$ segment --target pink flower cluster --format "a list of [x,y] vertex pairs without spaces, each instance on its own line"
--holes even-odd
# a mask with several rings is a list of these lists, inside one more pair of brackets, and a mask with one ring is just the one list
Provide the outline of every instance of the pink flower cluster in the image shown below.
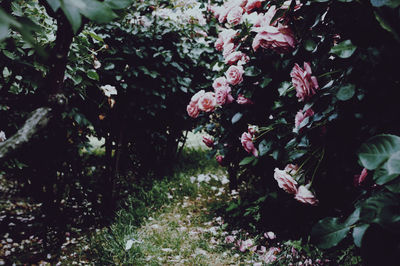
[[252,154],[256,157],[258,157],[258,151],[255,146],[253,142],[253,138],[254,138],[256,132],[254,131],[252,127],[249,127],[248,132],[244,132],[241,137],[241,143],[244,148],[247,152]]
[[291,72],[290,75],[292,79],[293,86],[295,87],[296,91],[296,95],[299,99],[299,101],[304,101],[314,95],[319,88],[318,82],[316,77],[315,76],[311,76],[312,73],[310,63],[306,62],[304,62],[304,69],[303,69],[296,63]]
[[200,111],[209,112],[213,111],[215,109],[216,103],[216,98],[214,93],[212,92],[206,92],[202,90],[193,95],[189,104],[187,107],[187,112],[190,116],[194,118],[198,117]]
[[274,179],[278,182],[278,186],[283,189],[287,193],[295,195],[295,199],[303,203],[313,205],[317,205],[318,201],[314,195],[307,186],[302,185],[298,186],[298,182],[295,180],[294,176],[296,176],[298,171],[298,165],[288,164],[283,171],[275,167],[274,174]]

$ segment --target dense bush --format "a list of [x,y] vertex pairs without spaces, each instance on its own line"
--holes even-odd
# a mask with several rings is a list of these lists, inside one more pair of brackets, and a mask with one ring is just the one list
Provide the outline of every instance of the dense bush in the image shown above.
[[[214,47],[223,53],[224,60],[220,74],[215,77],[212,92],[200,92],[191,99],[188,112],[191,117],[211,116],[210,122],[204,127],[212,137],[205,139],[221,163],[228,166],[233,185],[237,180],[248,189],[247,199],[238,204],[232,203],[230,210],[239,210],[237,215],[253,216],[253,223],[286,231],[292,235],[306,235],[319,218],[330,216],[346,216],[354,210],[351,203],[362,197],[372,202],[377,189],[386,196],[398,198],[393,189],[370,187],[375,181],[379,186],[397,178],[397,173],[381,182],[380,175],[369,173],[364,181],[366,170],[354,180],[354,176],[362,170],[357,161],[357,152],[363,142],[380,133],[400,134],[396,103],[399,86],[399,77],[395,66],[399,59],[398,3],[394,1],[379,2],[373,1],[226,1],[223,6],[213,6],[211,9],[222,27]],[[331,247],[339,241],[336,232],[330,231],[338,241],[332,241],[324,235],[325,247]],[[379,213],[381,209],[392,206],[381,202],[372,208]],[[373,171],[383,160],[373,167],[369,166],[361,159],[361,166]],[[338,221],[323,220],[324,227],[328,227]],[[392,222],[396,223],[398,214],[395,210]],[[380,145],[375,152],[385,153]],[[348,226],[355,227],[353,219]],[[342,231],[343,238],[348,233]]]

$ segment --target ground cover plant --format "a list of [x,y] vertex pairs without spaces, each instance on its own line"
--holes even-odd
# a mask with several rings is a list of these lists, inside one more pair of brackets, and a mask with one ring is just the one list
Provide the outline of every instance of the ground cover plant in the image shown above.
[[[69,263],[60,257],[82,253],[82,263],[127,264],[165,263],[198,264],[361,264],[359,254],[364,265],[393,265],[399,257],[399,177],[400,127],[397,104],[400,81],[397,63],[400,58],[399,0],[393,0],[272,0],[183,1],[81,0],[42,0],[14,1],[0,0],[0,115],[1,249],[2,263]],[[202,148],[189,149],[184,143],[201,135]],[[208,232],[217,225],[219,234]],[[190,244],[190,231],[197,240]]]

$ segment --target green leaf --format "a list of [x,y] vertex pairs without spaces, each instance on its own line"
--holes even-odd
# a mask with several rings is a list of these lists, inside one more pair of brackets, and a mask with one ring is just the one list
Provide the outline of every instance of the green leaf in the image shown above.
[[385,187],[390,191],[394,193],[400,193],[400,179],[396,179],[398,180],[392,180],[394,181],[389,183],[391,184],[386,184]]
[[311,234],[312,238],[317,245],[321,248],[325,249],[330,248],[335,246],[346,237],[347,233],[350,231],[350,227],[340,223],[338,218],[327,217],[319,221],[313,228]]
[[311,39],[307,39],[304,43],[304,45],[303,43],[305,49],[310,52],[311,52],[316,48],[317,44],[312,40]]
[[394,8],[398,7],[400,5],[400,1],[398,0],[370,0],[372,6],[377,7],[388,6]]
[[348,84],[340,88],[336,96],[337,96],[338,99],[342,101],[346,101],[350,99],[354,96],[355,92],[355,85],[351,84]]
[[259,149],[260,156],[266,155],[265,154],[269,151],[270,151],[271,148],[273,143],[272,141],[268,141],[264,140],[259,143],[258,151]]
[[123,9],[129,7],[133,2],[133,0],[107,0],[103,2],[113,9]]
[[[109,22],[115,18],[117,18],[117,15],[113,12],[111,8],[103,3],[96,0],[78,0],[81,1],[86,5],[83,6],[77,5],[77,8],[80,8],[80,12],[86,17],[98,23],[105,23]],[[76,0],[70,0],[68,1],[79,2]]]
[[381,185],[383,185],[391,181],[397,177],[399,175],[397,174],[389,174],[387,165],[387,161],[382,167],[375,170],[373,178],[376,184]]
[[285,96],[286,94],[292,87],[291,88],[292,83],[287,81],[285,81],[280,84],[280,88],[278,88],[279,96]]
[[400,174],[400,151],[399,151],[390,156],[390,157],[387,163],[387,168],[386,166],[389,175],[398,174]]
[[245,70],[244,76],[245,75],[250,77],[254,77],[260,74],[261,72],[261,70],[253,66],[249,67],[248,66]]
[[260,85],[261,88],[265,88],[267,85],[268,87],[268,85],[272,80],[272,79],[268,77],[264,77],[264,78]]
[[358,226],[353,229],[353,234],[354,243],[357,247],[361,247],[362,239],[366,231],[369,227],[371,225],[367,224],[363,224],[363,225]]
[[354,212],[347,218],[344,224],[347,226],[350,226],[354,224],[359,221],[361,209],[360,208],[356,208]]
[[53,10],[55,13],[61,6],[60,0],[46,0],[47,2]]
[[[61,8],[71,25],[74,33],[76,34],[81,26],[82,20],[79,10],[72,4],[71,5],[71,0],[66,0],[61,3]],[[76,2],[78,3],[82,3],[81,0],[77,0]]]
[[351,57],[357,48],[355,45],[354,46],[350,40],[346,40],[336,45],[331,48],[330,53],[332,53],[340,57],[341,58],[347,58]]
[[91,79],[99,81],[97,80],[99,80],[99,76],[97,72],[93,70],[89,70],[87,73],[87,76]]
[[361,163],[361,165],[369,170],[373,170],[377,168],[391,157],[391,155],[395,153],[400,150],[400,137],[393,135],[386,134],[382,134],[371,138],[366,143],[362,144],[358,152],[358,157]]
[[241,166],[246,165],[250,163],[256,159],[256,157],[252,156],[248,157],[246,157],[238,164]]
[[235,124],[236,123],[242,118],[243,114],[239,112],[237,113],[233,116],[231,120],[232,124]]

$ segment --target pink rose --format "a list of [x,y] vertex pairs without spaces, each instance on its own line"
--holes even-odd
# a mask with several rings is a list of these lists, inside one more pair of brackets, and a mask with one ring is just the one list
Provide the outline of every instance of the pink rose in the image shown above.
[[243,81],[243,77],[242,76],[244,72],[244,70],[242,66],[230,66],[226,72],[225,74],[226,76],[227,82],[232,85],[236,85],[242,82]]
[[224,44],[222,53],[224,58],[228,57],[229,55],[235,51],[236,47],[234,43],[226,43],[228,44]]
[[216,105],[216,101],[215,94],[212,92],[206,92],[198,101],[198,108],[202,111],[206,112],[210,112],[214,110]]
[[224,47],[224,45],[231,43],[236,36],[238,35],[238,31],[237,30],[229,29],[224,29],[219,33],[218,38],[215,44],[215,48],[220,51],[222,51]]
[[277,168],[275,168],[274,173],[274,179],[278,182],[278,186],[284,190],[286,192],[290,194],[296,194],[297,192],[297,183],[293,178],[292,176],[288,174],[285,170],[280,170]]
[[251,248],[253,245],[254,244],[252,239],[247,239],[249,240],[241,241],[239,239],[238,245],[239,243],[239,249],[241,252],[245,252],[246,250]]
[[231,94],[230,95],[231,89],[229,86],[223,86],[225,87],[220,87],[215,89],[216,102],[218,105],[222,105],[226,103],[230,103],[234,100]]
[[239,94],[237,100],[235,101],[239,104],[244,105],[249,104],[253,104],[253,102],[249,99],[245,97],[241,94]]
[[206,136],[203,136],[203,140],[202,140],[205,145],[210,148],[212,148],[214,145],[214,141],[212,140],[213,139]]
[[239,51],[235,51],[237,52],[233,52],[226,57],[225,59],[225,63],[231,65],[237,62],[238,62],[239,66],[240,65],[247,63],[250,59],[249,56],[248,56],[243,53]]
[[298,165],[290,164],[288,164],[284,169],[284,171],[292,175],[293,175],[297,172],[299,168]]
[[266,13],[262,14],[263,13],[259,14],[253,26],[255,27],[251,30],[253,31],[257,31],[258,30],[257,27],[261,27],[270,26],[272,18],[274,17],[276,12],[276,8],[275,6],[271,6]]
[[306,186],[303,185],[299,187],[295,196],[295,199],[303,203],[314,205],[318,204],[318,201],[314,195]]
[[197,104],[199,100],[205,93],[205,91],[203,90],[198,91],[195,95],[194,93],[193,97],[192,95],[191,102]]
[[246,12],[250,13],[250,11],[254,10],[252,9],[260,8],[262,3],[263,2],[266,0],[249,0],[246,5],[244,9],[245,9]]
[[253,40],[252,47],[255,52],[260,46],[266,49],[272,49],[278,53],[287,53],[295,47],[296,41],[292,32],[289,27],[280,25],[278,27],[270,26],[266,26],[258,28],[253,28],[253,32],[254,31],[258,32]]
[[234,242],[235,240],[235,236],[231,235],[229,235],[225,237],[225,243],[229,244]]
[[274,232],[270,231],[266,233],[264,233],[264,237],[268,239],[272,240],[276,239],[276,236]]
[[220,77],[216,79],[215,79],[212,85],[214,89],[221,88],[219,87],[224,87],[228,86],[228,83],[225,77]]
[[292,83],[296,90],[296,95],[299,99],[299,101],[303,101],[315,94],[317,89],[319,89],[319,86],[316,77],[310,75],[312,74],[310,65],[308,62],[304,62],[304,69],[300,68],[300,66],[296,63],[291,72],[290,75],[292,78]]
[[270,264],[275,261],[277,260],[276,254],[277,254],[281,251],[280,249],[275,247],[271,247],[263,257],[263,259],[266,264]]
[[199,109],[197,103],[191,101],[187,107],[187,112],[189,116],[193,118],[197,118],[199,114]]
[[258,126],[254,125],[249,125],[248,128],[248,132],[252,135],[254,136],[259,130]]
[[366,168],[363,168],[363,169],[360,175],[355,175],[354,178],[354,186],[360,186],[363,181],[364,181],[368,174],[368,172]]
[[223,166],[224,164],[224,156],[220,155],[216,155],[216,161],[217,161],[219,165]]
[[303,122],[305,118],[310,117],[314,115],[314,111],[310,108],[303,112],[302,110],[298,111],[298,112],[295,117],[295,129],[299,130],[303,127],[301,127],[301,123]]
[[244,148],[248,153],[252,153],[255,157],[258,157],[258,152],[254,145],[251,134],[247,132],[244,132],[241,137],[241,141],[242,145]]
[[233,8],[228,12],[227,19],[228,23],[235,25],[239,24],[241,22],[242,16],[244,11],[242,7],[238,6]]
[[[280,8],[281,9],[289,9],[290,5],[292,1],[290,0],[286,1],[285,1]],[[296,0],[296,5],[295,3],[294,11],[295,11],[299,10],[302,6],[302,3],[298,0]]]

